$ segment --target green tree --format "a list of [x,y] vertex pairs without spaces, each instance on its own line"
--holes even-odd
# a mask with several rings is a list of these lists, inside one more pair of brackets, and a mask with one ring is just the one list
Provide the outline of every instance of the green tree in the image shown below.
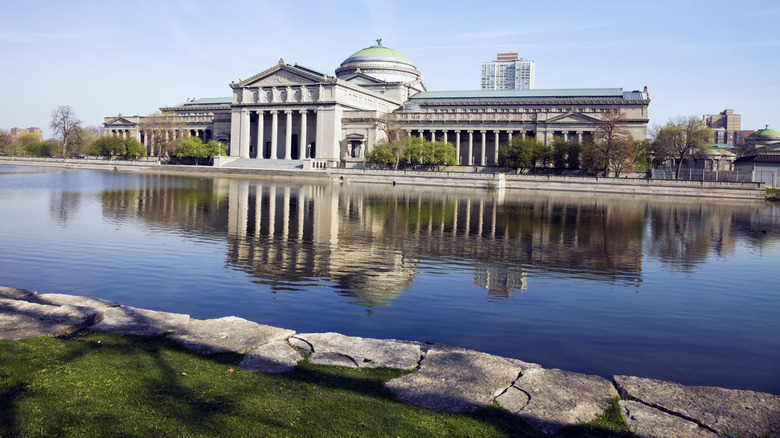
[[633,167],[635,171],[643,172],[651,169],[653,165],[652,142],[648,139],[643,139],[641,140],[633,140],[632,146],[633,148]]
[[375,146],[371,151],[367,153],[366,158],[368,162],[387,168],[397,166],[398,160],[394,150],[386,141]]
[[23,150],[24,155],[28,156],[41,157],[54,157],[58,150],[58,144],[52,141],[33,141],[25,144],[22,150]]
[[429,164],[437,166],[452,166],[457,165],[456,149],[451,143],[440,140],[432,143],[433,151],[432,156],[432,160]]
[[12,136],[9,131],[4,130],[0,129],[0,154],[4,155],[12,153],[14,140]]
[[506,148],[499,149],[499,162],[502,166],[521,171],[535,168],[538,161],[544,161],[549,155],[547,146],[534,138],[515,136]]
[[98,127],[91,126],[80,127],[74,131],[72,138],[68,146],[68,151],[69,155],[81,155],[88,154],[91,150],[92,145],[97,139],[101,137],[101,131]]
[[122,144],[122,137],[111,135],[106,135],[95,140],[92,144],[90,150],[90,155],[111,157],[117,155],[119,155],[124,148]]
[[401,161],[404,151],[408,145],[410,138],[407,132],[403,130],[394,113],[387,113],[375,119],[375,125],[378,130],[384,134],[384,140],[379,142],[377,146],[383,145],[390,149],[395,158],[394,168],[397,168]]
[[712,132],[698,116],[679,116],[672,119],[662,127],[654,127],[652,133],[654,150],[657,157],[665,162],[670,158],[674,158],[676,162],[675,174],[678,179],[683,160],[693,157],[696,153],[706,153],[712,143]]
[[71,140],[73,140],[81,126],[81,121],[76,117],[75,112],[72,107],[68,105],[63,105],[51,111],[51,117],[50,126],[53,130],[55,134],[60,136],[61,140],[61,155],[66,157],[68,150],[68,145]]
[[566,141],[561,138],[555,138],[552,145],[551,156],[551,160],[554,167],[560,171],[568,167],[570,169],[578,169],[580,165],[581,146],[579,142],[570,141]]

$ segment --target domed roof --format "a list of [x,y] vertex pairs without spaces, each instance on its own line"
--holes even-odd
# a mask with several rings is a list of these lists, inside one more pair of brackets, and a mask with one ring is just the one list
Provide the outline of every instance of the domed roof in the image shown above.
[[408,82],[420,79],[420,73],[408,59],[398,51],[382,45],[381,39],[377,39],[375,45],[357,51],[341,63],[340,67],[336,69],[336,78],[343,79],[348,78],[357,73],[361,73],[386,82]]
[[768,124],[765,129],[760,129],[749,135],[749,137],[753,137],[755,138],[760,137],[764,138],[769,137],[780,137],[780,132],[776,130],[772,129],[768,129]]
[[370,58],[379,60],[383,58],[389,60],[404,61],[409,64],[409,60],[399,52],[393,49],[381,45],[381,39],[378,45],[374,45],[356,52],[348,58],[344,62],[352,61],[356,58]]

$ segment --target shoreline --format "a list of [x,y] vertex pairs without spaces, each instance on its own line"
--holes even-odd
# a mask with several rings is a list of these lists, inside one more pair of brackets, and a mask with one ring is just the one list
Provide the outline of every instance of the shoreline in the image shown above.
[[228,176],[296,180],[326,180],[339,183],[350,182],[385,185],[404,185],[479,189],[496,191],[500,194],[520,190],[533,190],[543,192],[600,193],[687,198],[691,197],[702,198],[777,202],[780,198],[775,195],[767,195],[766,189],[762,183],[704,182],[667,180],[651,180],[640,178],[579,177],[556,175],[538,175],[441,171],[391,170],[326,168],[310,170],[254,167],[223,167],[161,164],[156,161],[132,161],[52,158],[48,159],[20,157],[0,157],[0,163],[12,165],[52,167],[75,169],[128,171],[180,175],[199,175]]
[[623,417],[633,432],[641,435],[660,436],[673,429],[681,436],[707,436],[730,435],[736,431],[752,435],[780,436],[780,395],[710,386],[690,386],[652,379],[616,375],[609,380],[596,376],[544,368],[536,364],[435,343],[353,337],[334,333],[298,333],[292,330],[269,326],[235,317],[199,320],[186,315],[139,309],[101,299],[65,294],[44,294],[0,285],[0,338],[14,341],[42,335],[65,336],[84,329],[123,335],[164,335],[203,355],[227,352],[243,354],[242,369],[267,373],[291,372],[303,358],[299,351],[308,352],[310,363],[357,368],[385,367],[410,370],[409,374],[384,383],[401,401],[432,409],[456,412],[468,412],[497,402],[505,409],[525,419],[545,433],[554,433],[565,425],[583,424],[603,412],[616,397]]

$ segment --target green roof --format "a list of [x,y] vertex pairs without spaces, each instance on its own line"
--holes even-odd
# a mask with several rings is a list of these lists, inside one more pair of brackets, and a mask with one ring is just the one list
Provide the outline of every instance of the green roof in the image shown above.
[[203,106],[207,106],[228,105],[232,103],[232,97],[213,97],[211,98],[205,98],[195,99],[178,105],[182,107]]
[[363,49],[357,52],[350,56],[347,60],[351,60],[353,58],[362,58],[369,57],[376,58],[374,57],[399,59],[408,62],[410,61],[407,58],[399,52],[393,49],[387,47],[375,45],[370,47]]
[[767,128],[758,130],[753,133],[748,136],[750,137],[780,137],[780,132],[776,131],[778,130],[771,129]]
[[502,90],[474,90],[452,91],[428,91],[419,93],[411,98],[412,101],[455,100],[496,99],[516,99],[525,100],[548,99],[623,99],[625,94],[621,88],[588,88],[586,89],[543,89],[521,90],[514,89]]

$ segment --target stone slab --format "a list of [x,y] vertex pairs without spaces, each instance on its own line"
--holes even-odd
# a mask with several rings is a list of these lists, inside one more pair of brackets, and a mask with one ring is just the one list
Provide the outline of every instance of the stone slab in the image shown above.
[[686,420],[678,416],[672,415],[635,401],[619,400],[621,414],[632,432],[643,438],[717,438],[718,434],[703,428],[691,421]]
[[110,307],[103,309],[104,318],[101,322],[92,327],[93,330],[112,333],[140,335],[160,335],[169,332],[175,332],[181,330],[188,325],[190,319],[189,315],[183,314],[162,312],[137,308],[129,306],[120,306],[116,307]]
[[86,307],[90,307],[98,309],[104,309],[110,307],[116,307],[120,306],[120,303],[92,297],[50,293],[45,294],[36,294],[27,301],[33,301],[40,304],[59,305],[68,305]]
[[776,395],[751,391],[702,386],[688,386],[676,383],[644,378],[625,376],[615,376],[614,379],[621,393],[643,403],[694,421],[722,435],[740,434],[745,435],[780,437],[780,396]]
[[37,295],[37,292],[21,289],[10,287],[0,286],[0,298],[9,299],[22,300],[26,300]]
[[93,308],[74,306],[55,306],[10,299],[0,299],[0,338],[10,340],[19,340],[43,335],[54,336],[63,336],[93,325],[102,319],[103,315],[101,311]]
[[473,351],[452,348],[452,349],[430,349],[420,363],[420,370],[389,381],[385,384],[403,401],[423,407],[454,412],[464,412],[476,410],[490,404],[497,395],[505,391],[520,374],[522,367],[517,363],[501,357]]
[[598,376],[588,375],[553,369],[534,368],[526,370],[505,393],[497,397],[497,401],[506,409],[524,418],[536,427],[546,433],[557,433],[562,426],[583,424],[593,420],[609,407],[611,399],[619,395],[612,383]]
[[293,371],[303,357],[289,344],[281,340],[270,342],[252,350],[246,354],[239,366],[244,369],[252,371],[257,371],[267,373],[281,373]]
[[[346,336],[338,333],[309,333],[295,335],[296,343],[292,344],[311,352],[309,361],[316,364],[352,366],[362,368],[369,368],[386,367],[400,369],[411,369],[416,367],[421,357],[421,349],[418,343]],[[344,357],[351,359],[345,361]]]
[[183,328],[170,336],[170,338],[179,341],[188,348],[195,350],[203,354],[212,354],[224,352],[246,353],[264,344],[277,340],[283,340],[295,334],[294,331],[256,323],[242,318],[230,316],[216,319],[202,320],[190,319],[189,323]]

